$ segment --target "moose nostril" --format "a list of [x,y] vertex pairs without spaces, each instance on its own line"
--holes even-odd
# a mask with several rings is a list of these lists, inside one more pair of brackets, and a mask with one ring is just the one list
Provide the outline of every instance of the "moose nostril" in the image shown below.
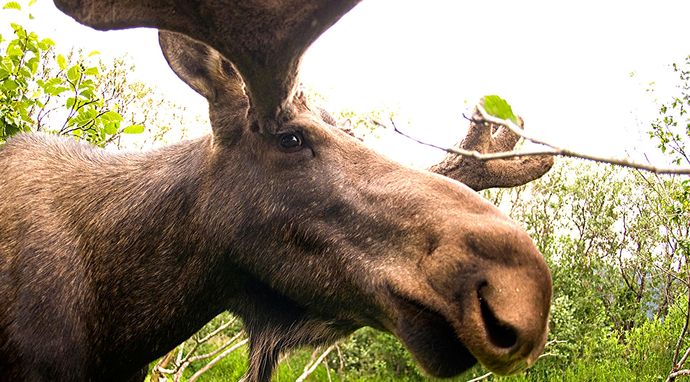
[[500,348],[507,349],[513,348],[517,344],[518,336],[515,328],[497,318],[493,311],[485,299],[483,298],[480,289],[479,298],[481,314],[490,342],[494,345]]

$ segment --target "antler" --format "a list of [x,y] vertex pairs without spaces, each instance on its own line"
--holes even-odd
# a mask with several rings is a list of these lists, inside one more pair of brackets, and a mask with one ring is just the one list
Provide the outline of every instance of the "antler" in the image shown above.
[[301,56],[312,42],[361,0],[196,0],[55,0],[55,4],[63,11],[82,23],[101,30],[137,27],[152,27],[182,33],[215,48],[235,65],[245,82],[250,100],[254,120],[264,130],[272,131],[278,121],[290,119],[294,112],[293,99],[297,83],[297,74]]
[[[440,163],[429,168],[430,171],[452,178],[465,184],[477,191],[494,187],[513,187],[522,185],[539,178],[549,171],[554,162],[553,157],[549,155],[537,156],[522,156],[509,159],[498,159],[485,161],[474,158],[449,153]],[[503,126],[498,126],[482,120],[481,114],[475,109],[466,137],[455,147],[466,150],[476,151],[482,153],[511,152],[521,137]],[[520,118],[519,123],[520,127],[524,127],[524,121]]]

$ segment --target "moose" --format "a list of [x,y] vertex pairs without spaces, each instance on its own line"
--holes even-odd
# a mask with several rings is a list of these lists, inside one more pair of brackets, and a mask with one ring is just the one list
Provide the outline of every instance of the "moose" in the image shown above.
[[[479,362],[498,374],[509,374],[535,362],[545,346],[551,295],[551,277],[545,261],[525,231],[471,189],[522,184],[543,175],[553,162],[549,157],[518,158],[485,162],[451,156],[431,171],[419,171],[388,160],[332,125],[329,116],[307,102],[299,90],[297,77],[300,58],[308,46],[360,0],[54,0],[57,7],[81,23],[101,30],[140,27],[159,28],[160,45],[169,64],[179,77],[208,100],[212,134],[143,153],[109,153],[69,139],[34,133],[15,136],[0,148],[0,377],[9,381],[142,381],[149,363],[167,352],[225,309],[243,318],[250,341],[247,381],[269,381],[280,355],[296,347],[329,344],[365,325],[393,333],[407,347],[424,370],[434,377],[453,377]],[[511,149],[518,138],[507,130],[475,122],[461,145],[487,152]]]

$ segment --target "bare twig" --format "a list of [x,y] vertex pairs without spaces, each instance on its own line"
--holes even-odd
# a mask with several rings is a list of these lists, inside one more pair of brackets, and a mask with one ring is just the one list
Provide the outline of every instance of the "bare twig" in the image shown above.
[[666,275],[685,285],[686,287],[690,288],[690,284],[688,284],[688,280],[686,280],[680,277],[674,272],[664,269],[660,266],[654,263],[650,264],[660,272]]
[[[422,141],[398,129],[393,120],[391,118],[391,124],[395,132],[409,139],[421,144],[454,154],[473,158],[484,161],[502,159],[506,159],[524,156],[549,155],[557,155],[553,150],[549,149],[544,150],[520,152],[512,151],[493,153],[483,153],[473,150],[466,150],[458,148],[451,148],[439,146],[434,144]],[[378,126],[385,128],[390,128],[390,127],[376,120],[371,121]]]
[[216,349],[209,353],[203,354],[196,356],[190,357],[187,362],[191,363],[212,357],[217,354],[221,351],[229,346],[237,340],[244,335],[244,332],[239,332],[234,336],[227,341],[222,345]]
[[544,348],[547,348],[555,344],[563,343],[567,343],[567,341],[563,340],[554,339],[549,341],[545,344]]
[[331,374],[330,369],[327,361],[326,363],[325,361],[324,366],[325,368],[327,373],[328,381],[331,382],[332,382]]
[[[155,378],[155,382],[166,374],[172,377],[175,382],[181,381],[185,370],[193,363],[210,358],[227,349],[231,346],[235,349],[246,341],[246,340],[236,344],[234,343],[246,334],[242,331],[237,333],[211,352],[204,354],[195,355],[200,346],[213,338],[236,322],[236,318],[232,318],[226,322],[222,323],[219,327],[202,337],[198,333],[191,338],[192,344],[189,350],[185,353],[185,344],[184,342],[174,350],[168,353],[154,368],[151,375]],[[214,364],[232,352],[228,350],[210,362]],[[171,361],[176,351],[177,355],[173,367],[168,368],[168,365]],[[214,365],[212,365],[204,370],[207,370]]]
[[185,345],[184,341],[183,343],[179,345],[178,350],[178,351],[175,363],[176,365],[180,365],[182,363],[182,359]]
[[686,351],[681,359],[678,363],[679,365],[683,365],[686,361],[688,357],[689,355],[690,357],[690,346]]
[[484,380],[488,378],[494,374],[491,372],[489,372],[483,375],[472,379],[467,381],[468,382],[476,382]]
[[[473,158],[486,161],[492,160],[531,156],[553,155],[576,158],[642,170],[658,174],[681,174],[686,175],[690,174],[690,168],[680,167],[671,168],[659,167],[643,163],[636,162],[625,158],[613,158],[578,152],[570,149],[560,147],[525,133],[524,130],[511,121],[494,117],[488,114],[481,105],[477,105],[477,109],[482,117],[480,120],[472,119],[473,122],[479,123],[483,123],[487,122],[492,124],[504,126],[522,138],[529,141],[546,147],[545,149],[526,151],[510,151],[494,153],[481,153],[477,151],[455,148],[443,147],[420,140],[405,133],[398,129],[392,119],[391,121],[394,131],[399,134],[418,143],[454,154]],[[387,127],[386,125],[375,120],[371,121],[378,126]]]
[[511,121],[494,117],[488,114],[481,105],[477,105],[477,109],[480,113],[485,121],[495,124],[505,126],[513,132],[521,137],[534,143],[548,147],[554,150],[554,155],[573,157],[593,161],[607,163],[620,166],[638,169],[658,174],[690,174],[690,168],[683,168],[679,167],[673,168],[664,168],[636,162],[623,158],[614,158],[598,156],[576,152],[568,149],[562,148],[527,134],[524,130]]
[[672,373],[669,375],[669,379],[666,380],[672,380],[679,376],[690,376],[690,370],[686,369],[684,369]]
[[159,382],[159,381],[163,375],[167,370],[166,368],[174,356],[174,350],[167,353],[154,367],[151,373],[150,381],[153,382]]
[[190,377],[189,382],[193,382],[217,363],[224,358],[239,348],[243,346],[250,340],[246,338],[241,341],[226,350],[201,368],[195,373]]
[[177,370],[173,372],[175,374],[174,378],[175,382],[180,381],[186,368],[195,362],[210,358],[227,348],[231,345],[245,333],[240,331],[222,345],[209,353],[193,356],[198,346],[204,342],[208,341],[212,336],[208,335],[201,340],[195,339],[195,346],[187,354],[177,366]]
[[345,364],[344,358],[341,350],[339,345],[337,344],[335,345],[339,361],[339,372],[341,372],[344,370]]
[[306,365],[304,371],[294,382],[303,382],[308,376],[312,374],[323,361],[328,354],[334,349],[335,349],[335,345],[330,345],[326,350],[322,352],[320,356]]
[[[178,357],[176,363],[177,368],[178,366],[178,373],[182,374],[181,373],[180,369],[184,370],[191,362],[194,362],[190,358],[196,351],[200,345],[206,342],[236,321],[234,318],[221,325],[215,330],[211,332],[203,338],[199,339],[198,334],[192,337],[194,343],[191,348],[183,358],[181,353],[183,348],[180,346],[180,353],[178,353]],[[232,338],[229,342],[234,342],[242,333],[242,331]],[[222,348],[228,345],[227,341]]]
[[224,323],[214,330],[202,338],[198,340],[198,342],[203,343],[205,342],[227,328],[231,325],[236,322],[236,318],[233,317],[233,318]]

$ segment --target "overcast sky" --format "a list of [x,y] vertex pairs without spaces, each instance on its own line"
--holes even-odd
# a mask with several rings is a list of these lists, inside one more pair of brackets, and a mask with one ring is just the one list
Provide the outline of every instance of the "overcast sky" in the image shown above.
[[[601,0],[557,1],[501,0],[485,1],[431,0],[364,0],[312,46],[303,61],[301,75],[304,83],[325,96],[331,110],[346,108],[361,110],[392,109],[398,114],[399,126],[414,135],[437,144],[450,145],[463,135],[467,123],[461,119],[461,114],[484,94],[497,94],[507,99],[524,119],[532,133],[559,144],[593,152],[621,155],[637,146],[649,149],[649,141],[644,132],[656,112],[654,98],[668,95],[674,79],[669,66],[690,54],[690,1],[609,1]],[[128,54],[138,67],[136,76],[169,93],[170,97],[198,109],[206,108],[204,102],[174,76],[162,59],[154,30],[97,32],[81,26],[57,11],[50,0],[39,0],[32,10],[36,18],[32,29],[56,40],[61,51],[73,45],[102,52],[104,57]],[[402,161],[415,161],[424,165],[443,155],[384,135],[380,150]],[[653,95],[646,91],[650,82],[655,82]]]

